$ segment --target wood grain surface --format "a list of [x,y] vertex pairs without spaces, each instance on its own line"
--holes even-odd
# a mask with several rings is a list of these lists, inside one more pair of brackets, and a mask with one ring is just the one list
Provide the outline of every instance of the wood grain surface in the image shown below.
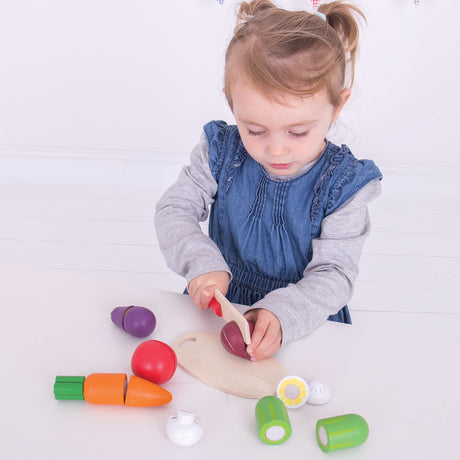
[[178,363],[181,368],[200,381],[219,390],[241,397],[259,399],[267,395],[275,395],[278,382],[287,375],[285,368],[274,358],[270,358],[257,362],[253,362],[231,354],[224,349],[220,341],[219,333],[197,332],[184,335],[172,345],[177,355]]

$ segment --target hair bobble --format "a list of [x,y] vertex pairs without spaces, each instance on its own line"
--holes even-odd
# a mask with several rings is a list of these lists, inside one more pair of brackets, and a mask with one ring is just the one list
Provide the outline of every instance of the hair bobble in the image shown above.
[[244,25],[245,24],[250,20],[254,18],[254,16],[253,15],[245,14],[244,15],[240,21],[240,25]]
[[315,14],[313,15],[315,15],[327,22],[327,19],[325,14],[317,11],[313,13]]

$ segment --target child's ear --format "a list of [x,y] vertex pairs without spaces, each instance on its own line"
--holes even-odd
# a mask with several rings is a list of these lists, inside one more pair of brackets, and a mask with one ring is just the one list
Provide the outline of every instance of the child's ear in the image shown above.
[[343,89],[341,93],[339,105],[335,108],[332,121],[336,120],[340,114],[345,104],[349,98],[351,94],[351,90],[349,89]]

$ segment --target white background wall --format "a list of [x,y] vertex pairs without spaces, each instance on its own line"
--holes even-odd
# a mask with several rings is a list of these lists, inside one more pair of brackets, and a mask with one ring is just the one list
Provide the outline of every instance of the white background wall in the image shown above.
[[[221,91],[223,57],[234,23],[235,0],[225,0],[223,7],[214,0],[180,0],[161,2],[150,0],[1,0],[0,8],[0,153],[52,152],[57,153],[99,151],[109,154],[113,150],[134,153],[175,153],[188,151],[198,138],[201,125],[213,118],[231,118]],[[422,0],[417,8],[411,0],[361,0],[353,3],[363,8],[369,23],[364,29],[355,90],[344,118],[346,129],[339,132],[338,140],[345,140],[362,155],[371,156],[379,162],[460,165],[460,157],[453,146],[458,139],[457,121],[459,62],[458,18],[460,7],[456,0]],[[279,0],[278,4],[288,8],[312,8],[309,0]]]
[[[74,0],[0,0],[0,257],[62,270],[71,270],[109,279],[146,283],[154,287],[181,290],[184,281],[168,271],[158,250],[152,222],[156,200],[176,176],[200,134],[202,124],[213,118],[232,119],[221,90],[224,52],[234,25],[235,0],[225,0],[223,7],[214,0]],[[331,134],[332,141],[347,143],[358,157],[373,158],[384,173],[383,196],[371,206],[373,230],[363,253],[361,272],[350,307],[361,310],[460,313],[458,294],[460,275],[460,168],[458,116],[459,49],[458,24],[460,5],[456,0],[421,0],[417,8],[412,0],[362,0],[353,2],[362,8],[369,22],[363,29],[355,89],[340,123]],[[279,0],[278,5],[291,8],[311,7],[309,1]]]

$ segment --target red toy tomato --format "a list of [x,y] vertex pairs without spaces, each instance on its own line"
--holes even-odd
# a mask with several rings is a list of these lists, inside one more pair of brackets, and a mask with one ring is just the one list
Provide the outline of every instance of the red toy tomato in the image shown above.
[[131,366],[133,373],[137,376],[153,382],[158,385],[169,381],[175,373],[177,366],[177,358],[173,349],[168,345],[160,341],[154,340],[148,340],[139,345],[134,352],[131,362]]

